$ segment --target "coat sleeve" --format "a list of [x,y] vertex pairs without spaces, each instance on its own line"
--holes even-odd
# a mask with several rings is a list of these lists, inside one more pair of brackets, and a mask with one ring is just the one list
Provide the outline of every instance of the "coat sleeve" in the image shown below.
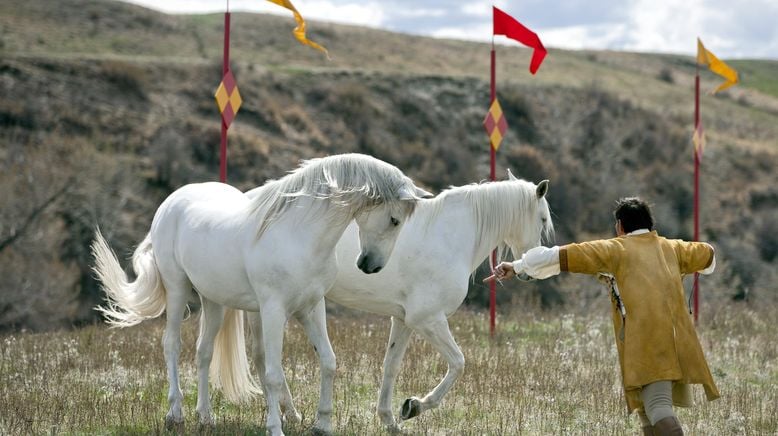
[[559,251],[559,246],[549,247],[540,246],[531,249],[524,253],[520,259],[513,262],[514,270],[517,274],[524,272],[531,277],[537,279],[544,279],[560,274]]
[[677,240],[675,245],[675,249],[678,259],[680,272],[683,274],[688,274],[703,270],[712,266],[714,259],[714,248],[709,244],[701,242],[692,242]]
[[621,245],[616,242],[612,239],[607,240],[600,240],[574,244],[570,244],[560,247],[559,252],[559,256],[560,270],[579,273],[594,274],[602,272],[614,272],[617,268],[618,263],[621,251]]

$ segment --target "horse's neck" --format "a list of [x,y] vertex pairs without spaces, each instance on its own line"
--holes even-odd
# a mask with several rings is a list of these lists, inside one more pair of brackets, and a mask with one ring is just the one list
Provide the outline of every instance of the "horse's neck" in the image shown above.
[[[456,230],[452,232],[454,236],[449,242],[454,253],[466,256],[470,256],[467,260],[471,272],[475,270],[500,242],[504,240],[507,229],[499,229],[502,231],[486,231],[478,226],[483,220],[478,220],[469,200],[462,194],[458,194],[441,199],[444,203],[436,205],[440,209],[436,211],[430,207],[428,213],[435,213],[434,222],[428,222],[429,226],[447,225]],[[416,214],[422,215],[425,211],[417,209]]]
[[327,255],[334,251],[335,246],[353,217],[353,212],[347,207],[341,207],[337,205],[326,206],[323,202],[327,200],[299,197],[290,209],[285,212],[289,217],[295,236],[303,240],[313,243],[314,256]]
[[480,237],[476,237],[472,247],[473,256],[471,260],[471,271],[474,271],[486,258],[490,256],[493,250],[504,240],[504,236],[500,233],[488,234],[484,233],[483,236],[480,229],[478,229],[476,224],[474,227],[474,231],[476,235],[482,235]]

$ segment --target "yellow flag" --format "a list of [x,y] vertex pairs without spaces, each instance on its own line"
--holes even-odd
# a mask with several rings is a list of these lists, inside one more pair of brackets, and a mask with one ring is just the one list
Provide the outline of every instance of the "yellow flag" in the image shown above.
[[738,75],[736,71],[719,59],[711,52],[705,48],[700,39],[698,37],[698,46],[697,63],[708,66],[710,70],[726,79],[714,92],[714,93],[725,89],[738,83]]
[[326,54],[329,60],[329,55],[327,49],[320,45],[310,40],[306,36],[306,25],[304,19],[291,2],[290,0],[266,0],[279,5],[292,11],[297,25],[293,32],[297,40],[301,43],[322,51]]

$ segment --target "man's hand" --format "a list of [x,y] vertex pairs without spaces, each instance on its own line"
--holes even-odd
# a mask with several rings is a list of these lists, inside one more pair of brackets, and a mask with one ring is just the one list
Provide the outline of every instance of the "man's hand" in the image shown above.
[[484,283],[489,282],[496,280],[500,281],[506,279],[512,278],[515,274],[514,265],[510,262],[502,262],[493,270],[493,274],[483,280]]

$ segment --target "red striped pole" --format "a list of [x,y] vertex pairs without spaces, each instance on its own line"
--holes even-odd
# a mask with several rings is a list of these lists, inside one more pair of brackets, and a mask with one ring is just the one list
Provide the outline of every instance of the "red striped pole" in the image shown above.
[[[496,281],[490,281],[490,336],[493,336],[495,332],[496,316]],[[490,99],[490,106],[493,104],[496,97],[495,79],[496,59],[493,40],[492,38],[491,61]],[[496,179],[495,169],[496,153],[494,147],[490,142],[489,146],[490,150],[490,179],[495,182]],[[496,267],[496,249],[491,254],[491,264]]]
[[[226,183],[227,165],[227,132],[228,128],[224,120],[222,118],[221,129],[220,160],[220,182]],[[229,47],[230,25],[229,0],[227,3],[227,12],[225,12],[224,25],[224,32],[223,67],[223,76],[226,75],[229,68]]]
[[[699,178],[700,164],[699,151],[695,146],[694,153],[694,197],[693,201],[694,241],[699,241]],[[695,78],[695,101],[694,124],[695,132],[698,132],[700,121],[700,113],[699,90],[700,83],[699,72],[699,65],[697,65],[697,72]],[[697,323],[699,314],[699,274],[695,272],[692,291],[693,295],[693,311],[695,324]]]

